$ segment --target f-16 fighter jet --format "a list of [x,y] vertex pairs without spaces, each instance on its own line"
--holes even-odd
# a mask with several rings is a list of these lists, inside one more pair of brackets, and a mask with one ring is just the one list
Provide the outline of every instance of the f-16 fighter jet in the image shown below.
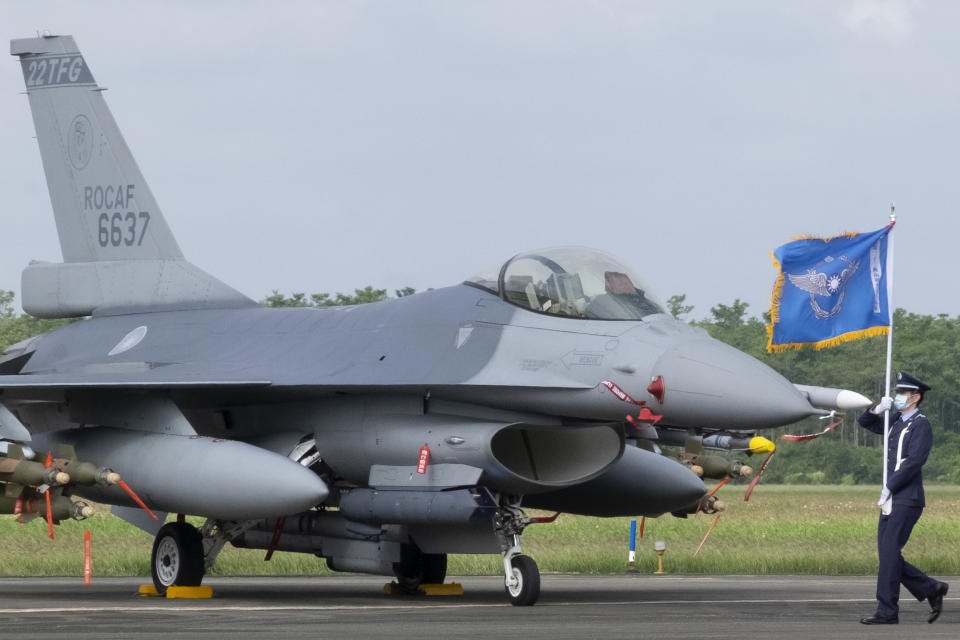
[[[1,475],[16,491],[32,491],[34,511],[43,511],[38,496],[59,482],[59,503],[72,495],[112,505],[114,514],[156,534],[151,561],[153,580],[161,594],[171,585],[197,585],[224,545],[317,554],[334,570],[393,575],[405,589],[444,581],[448,553],[502,554],[506,594],[514,605],[532,605],[540,593],[537,564],[522,552],[521,533],[534,522],[523,507],[602,516],[685,514],[713,504],[699,475],[705,468],[661,456],[658,443],[697,442],[707,448],[741,448],[760,430],[869,401],[851,392],[794,385],[763,364],[668,315],[633,270],[598,250],[565,247],[522,253],[462,283],[380,303],[338,308],[265,308],[186,261],[72,37],[43,36],[10,43],[22,66],[63,255],[63,263],[32,262],[22,274],[22,307],[39,318],[86,318],[12,346],[0,358],[0,435],[24,478]],[[69,463],[89,465],[83,483],[37,466],[43,458],[69,476]],[[208,518],[199,530],[178,517],[163,525],[167,513]],[[90,510],[61,503],[57,517],[81,517]]]

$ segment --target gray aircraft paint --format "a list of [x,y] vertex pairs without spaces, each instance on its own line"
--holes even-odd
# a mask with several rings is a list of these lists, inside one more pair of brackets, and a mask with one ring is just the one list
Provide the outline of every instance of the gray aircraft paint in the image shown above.
[[[323,392],[408,387],[459,400],[467,388],[496,390],[481,403],[511,409],[555,413],[581,418],[620,419],[630,408],[599,384],[612,379],[634,397],[642,399],[678,426],[773,427],[816,413],[803,394],[767,366],[672,319],[658,316],[644,322],[597,322],[547,316],[516,308],[488,293],[464,284],[394,300],[345,309],[247,309],[190,311],[99,317],[69,326],[39,341],[22,377],[0,377],[0,384],[17,387],[115,384],[128,387],[265,382],[271,386]],[[665,402],[662,406],[644,390],[653,375],[665,375],[671,395],[692,397],[691,403]],[[149,331],[140,343],[115,357],[107,355],[124,337],[142,325]],[[459,328],[471,324],[470,339],[458,346]],[[583,359],[591,364],[570,364],[570,357]],[[631,362],[634,374],[617,370]]]
[[[43,37],[12,41],[11,52],[21,58],[65,263],[32,263],[23,274],[24,309],[43,317],[91,316],[47,334],[13,345],[0,358],[2,403],[20,416],[0,414],[1,435],[23,442],[31,435],[38,452],[70,443],[82,458],[118,471],[154,509],[246,522],[251,527],[235,543],[263,548],[271,539],[269,518],[289,516],[298,523],[280,536],[278,548],[321,553],[338,569],[389,573],[414,542],[425,553],[494,552],[511,548],[510,533],[496,528],[500,517],[515,523],[513,496],[544,508],[601,515],[655,515],[692,506],[707,492],[702,482],[684,465],[637,447],[636,435],[656,439],[657,429],[634,430],[628,446],[625,416],[644,406],[663,417],[658,427],[756,430],[827,412],[838,391],[795,387],[764,364],[662,313],[636,320],[591,320],[540,313],[516,306],[494,292],[464,283],[369,305],[319,309],[264,309],[185,260],[71,37]],[[117,487],[83,487],[82,495],[118,506],[117,515],[150,528]],[[362,523],[314,506],[338,506],[342,499]],[[429,446],[431,470],[417,473],[418,449]],[[667,388],[661,402],[646,388],[659,375]],[[484,494],[502,511],[489,519]],[[461,492],[447,497],[433,495],[439,490]]]
[[122,136],[87,65],[70,35],[12,40],[10,53],[20,58],[65,264],[34,263],[25,269],[22,280],[23,308],[39,317],[75,317],[122,304],[128,306],[168,303],[185,308],[201,305],[250,305],[252,301],[185,261],[153,195]]

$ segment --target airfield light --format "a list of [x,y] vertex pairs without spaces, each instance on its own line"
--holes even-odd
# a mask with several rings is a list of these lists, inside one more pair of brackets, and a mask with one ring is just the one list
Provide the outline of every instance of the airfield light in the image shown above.
[[665,541],[655,541],[654,548],[658,557],[658,568],[654,575],[664,575],[663,564],[663,557],[665,550]]

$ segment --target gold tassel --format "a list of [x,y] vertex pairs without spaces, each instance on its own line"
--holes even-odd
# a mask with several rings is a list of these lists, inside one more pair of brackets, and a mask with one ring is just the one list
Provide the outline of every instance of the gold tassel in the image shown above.
[[843,232],[837,235],[827,238],[811,235],[799,235],[792,238],[785,244],[789,244],[791,242],[802,240],[821,240],[826,243],[838,238],[852,238],[862,234],[862,232]]
[[805,347],[811,347],[816,350],[838,346],[844,343],[853,341],[864,338],[887,335],[889,332],[889,326],[874,327],[858,331],[846,333],[827,340],[815,342],[772,344],[772,333],[773,329],[772,325],[768,325],[768,332],[770,343],[768,343],[768,352],[773,353],[782,353],[791,350],[800,350]]
[[770,315],[771,321],[766,327],[768,336],[767,353],[773,352],[773,335],[774,325],[779,322],[780,302],[782,295],[785,282],[781,264],[772,253],[771,257],[778,274],[771,298]]

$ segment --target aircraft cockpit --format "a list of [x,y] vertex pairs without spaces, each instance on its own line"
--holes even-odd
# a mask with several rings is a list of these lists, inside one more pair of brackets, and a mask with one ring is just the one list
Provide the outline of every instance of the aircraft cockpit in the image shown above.
[[465,283],[490,291],[510,303],[536,312],[581,319],[614,320],[638,320],[650,315],[664,313],[663,308],[644,287],[640,279],[629,269],[611,256],[599,251],[583,247],[557,247],[516,255],[498,269],[488,270],[466,281]]

